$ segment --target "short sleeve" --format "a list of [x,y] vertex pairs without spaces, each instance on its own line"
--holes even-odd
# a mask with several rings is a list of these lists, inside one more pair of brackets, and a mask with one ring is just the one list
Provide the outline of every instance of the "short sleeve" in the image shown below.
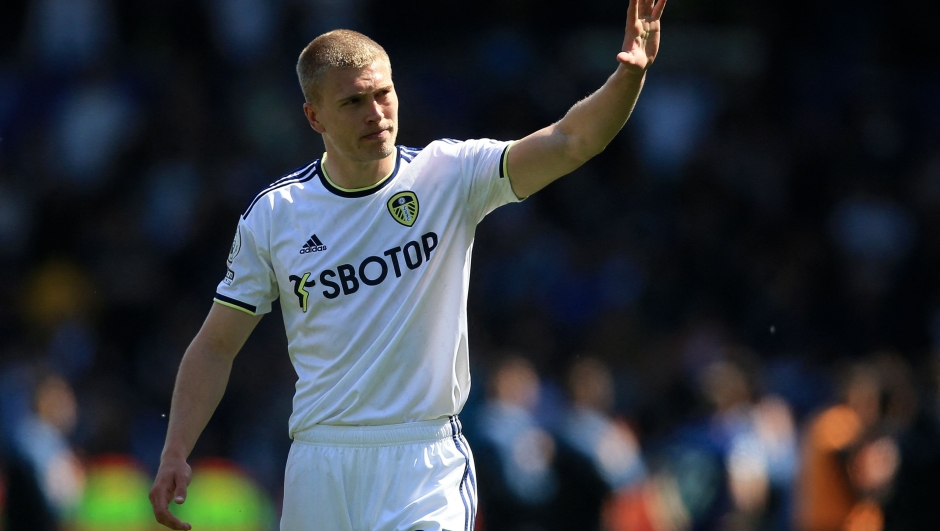
[[228,257],[226,275],[218,286],[214,299],[218,303],[254,315],[264,314],[271,311],[271,304],[277,297],[278,289],[268,249],[263,240],[259,241],[254,231],[244,218],[240,218],[233,243]]
[[498,207],[508,203],[521,201],[512,190],[507,170],[508,153],[513,142],[485,139],[468,140],[461,145],[464,177],[470,181],[469,198],[469,207],[475,216],[477,222]]

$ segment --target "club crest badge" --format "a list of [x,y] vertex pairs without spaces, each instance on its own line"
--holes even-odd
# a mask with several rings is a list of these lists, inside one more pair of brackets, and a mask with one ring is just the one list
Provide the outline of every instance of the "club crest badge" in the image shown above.
[[227,262],[229,266],[231,266],[235,258],[239,253],[241,246],[241,239],[240,228],[237,228],[233,243],[231,247]]
[[401,224],[411,228],[415,222],[419,213],[419,204],[417,196],[412,191],[405,191],[397,193],[391,197],[387,203],[388,209],[392,217]]

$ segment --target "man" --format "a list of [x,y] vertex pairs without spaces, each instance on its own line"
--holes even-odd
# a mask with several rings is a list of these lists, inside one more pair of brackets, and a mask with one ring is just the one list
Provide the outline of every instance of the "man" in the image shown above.
[[239,221],[227,271],[206,321],[183,357],[175,386],[166,441],[150,498],[157,521],[173,530],[191,529],[167,510],[170,500],[183,503],[192,474],[186,460],[223,394],[234,357],[273,300],[280,296],[290,356],[299,377],[289,427],[293,443],[286,467],[282,530],[472,530],[476,511],[476,488],[472,458],[457,417],[469,393],[466,303],[473,235],[477,223],[494,208],[526,197],[573,170],[603,150],[628,119],[659,46],[660,19],[666,0],[630,0],[625,36],[617,70],[598,91],[574,106],[562,120],[515,142],[437,140],[422,150],[396,147],[398,104],[386,51],[365,36],[342,29],[313,40],[301,54],[297,68],[306,101],[303,108],[311,127],[322,135],[326,149],[324,157],[280,179],[257,195]]

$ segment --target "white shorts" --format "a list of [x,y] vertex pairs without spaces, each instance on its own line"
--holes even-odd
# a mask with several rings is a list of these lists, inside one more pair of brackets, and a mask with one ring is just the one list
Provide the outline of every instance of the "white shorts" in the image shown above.
[[354,427],[318,425],[294,436],[286,467],[281,531],[472,531],[475,523],[477,496],[473,457],[455,416],[447,419],[395,425]]

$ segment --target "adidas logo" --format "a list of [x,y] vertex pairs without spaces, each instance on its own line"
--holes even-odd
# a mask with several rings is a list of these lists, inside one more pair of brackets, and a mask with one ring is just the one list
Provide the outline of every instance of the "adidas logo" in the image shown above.
[[304,254],[322,251],[326,250],[327,248],[319,239],[314,233],[307,241],[298,253]]

